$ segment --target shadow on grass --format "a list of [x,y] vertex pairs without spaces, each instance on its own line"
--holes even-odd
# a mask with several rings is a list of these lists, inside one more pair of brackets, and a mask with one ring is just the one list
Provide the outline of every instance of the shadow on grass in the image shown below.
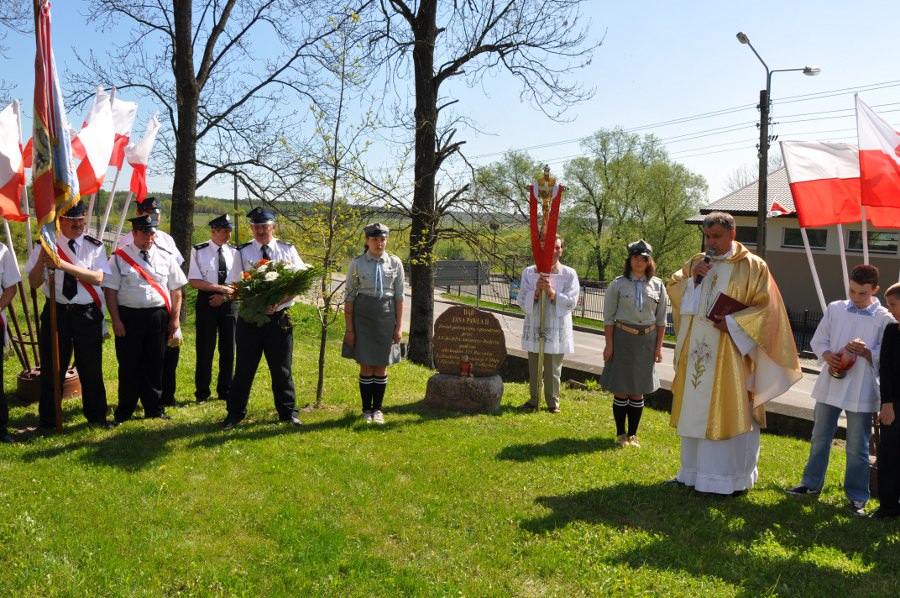
[[[345,428],[352,424],[354,417],[348,414],[342,418],[326,420],[297,427],[275,421],[251,420],[230,431],[222,431],[217,424],[206,421],[188,423],[175,420],[164,424],[154,423],[160,420],[133,419],[110,431],[104,431],[101,437],[72,441],[65,437],[52,434],[53,440],[58,441],[52,446],[44,446],[25,452],[21,458],[27,462],[55,458],[73,451],[82,451],[80,458],[91,464],[117,468],[127,471],[138,471],[149,467],[172,450],[170,444],[183,438],[193,438],[188,446],[192,448],[206,448],[218,446],[234,441],[244,442],[265,439],[283,435],[298,435],[333,428]],[[66,427],[66,432],[76,432],[85,428],[87,423]]]
[[687,487],[667,484],[643,485],[628,483],[564,495],[536,497],[535,502],[551,511],[547,516],[521,521],[521,527],[534,535],[552,534],[578,522],[611,527],[625,535],[633,535],[635,529],[646,532],[635,547],[615,554],[615,560],[636,569],[650,567],[667,571],[678,569],[696,577],[713,576],[734,585],[750,596],[765,593],[806,594],[824,584],[833,588],[834,593],[895,594],[894,575],[900,563],[900,556],[884,548],[896,544],[898,526],[889,526],[853,516],[841,508],[823,502],[799,500],[786,496],[774,503],[760,504],[751,501],[748,495],[733,498],[698,493]]
[[498,453],[497,458],[503,460],[525,462],[544,457],[563,457],[571,455],[590,453],[619,448],[612,438],[595,437],[583,439],[563,438],[555,439],[545,443],[519,444],[505,447]]

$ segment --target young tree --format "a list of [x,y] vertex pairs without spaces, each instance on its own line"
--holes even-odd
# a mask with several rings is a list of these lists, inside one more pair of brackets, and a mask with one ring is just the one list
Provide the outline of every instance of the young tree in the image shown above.
[[448,183],[451,188],[441,194],[438,189],[438,174],[443,164],[459,152],[463,142],[456,139],[457,129],[441,120],[444,110],[456,101],[447,99],[444,85],[453,80],[464,80],[468,85],[481,84],[487,72],[503,70],[521,82],[523,95],[549,116],[558,117],[572,104],[591,96],[579,83],[567,83],[566,77],[589,62],[598,43],[590,43],[587,27],[578,23],[581,0],[467,0],[463,2],[446,0],[379,0],[380,18],[371,22],[373,47],[381,50],[383,63],[391,77],[411,77],[413,82],[415,158],[412,202],[406,206],[410,220],[411,322],[409,357],[411,361],[430,366],[432,362],[433,284],[433,259],[444,209],[461,199],[468,190],[468,183]]
[[93,0],[88,18],[100,28],[130,28],[129,41],[111,49],[105,61],[92,56],[78,58],[86,69],[72,76],[82,90],[93,89],[98,80],[115,84],[119,90],[134,90],[161,106],[170,126],[159,137],[168,162],[163,169],[173,173],[171,233],[183,254],[189,251],[193,227],[194,197],[197,189],[217,175],[235,174],[249,194],[271,200],[288,196],[298,183],[292,155],[278,143],[278,138],[297,138],[297,115],[288,102],[295,96],[314,97],[317,83],[309,62],[322,38],[338,29],[350,16],[329,0],[183,0],[172,2],[134,2],[130,0]]

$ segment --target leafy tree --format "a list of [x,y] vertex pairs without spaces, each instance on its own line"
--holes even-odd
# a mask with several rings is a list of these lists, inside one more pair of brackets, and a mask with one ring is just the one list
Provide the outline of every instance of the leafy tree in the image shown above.
[[403,206],[410,221],[411,319],[409,358],[414,362],[431,366],[435,246],[442,231],[441,220],[451,208],[465,198],[469,181],[444,181],[449,188],[440,192],[438,174],[445,162],[459,153],[464,142],[455,138],[462,121],[450,119],[446,109],[457,101],[448,98],[445,84],[457,79],[471,85],[482,84],[486,74],[500,70],[512,75],[522,85],[522,95],[550,117],[559,117],[568,106],[591,96],[579,83],[566,83],[567,76],[589,62],[596,45],[588,41],[588,27],[578,23],[580,0],[467,0],[462,2],[445,0],[379,0],[380,17],[371,21],[371,40],[392,80],[410,76],[413,81],[413,118],[415,153],[412,202]]
[[706,193],[705,181],[682,166],[671,162],[660,141],[650,134],[644,137],[617,129],[599,131],[582,141],[582,147],[586,154],[567,163],[564,177],[570,189],[568,195],[572,205],[566,221],[580,239],[592,244],[591,252],[600,280],[607,280],[618,274],[619,266],[625,260],[627,243],[642,237],[654,246],[655,260],[663,265],[678,263],[686,253],[697,249],[690,239],[697,237],[692,228],[684,223],[685,219],[699,210]]

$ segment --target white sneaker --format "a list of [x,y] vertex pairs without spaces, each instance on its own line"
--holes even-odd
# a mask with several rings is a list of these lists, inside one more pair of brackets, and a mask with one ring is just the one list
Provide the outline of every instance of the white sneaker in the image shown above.
[[373,420],[373,416],[372,412],[368,411],[363,411],[362,417],[365,424],[371,424]]
[[377,424],[383,424],[385,423],[383,415],[383,413],[379,410],[375,411],[371,414],[372,421]]

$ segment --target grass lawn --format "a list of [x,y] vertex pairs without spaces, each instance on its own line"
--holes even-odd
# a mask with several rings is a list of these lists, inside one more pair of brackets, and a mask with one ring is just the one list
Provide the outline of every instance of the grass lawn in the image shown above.
[[[355,365],[340,358],[336,340],[329,346],[326,408],[304,413],[302,430],[277,424],[264,365],[255,382],[248,419],[234,431],[222,432],[215,426],[226,414],[220,401],[170,410],[172,421],[135,419],[110,432],[86,427],[78,401],[66,401],[66,432],[63,436],[22,433],[17,445],[0,445],[0,596],[191,595],[392,595],[540,596],[605,595],[894,595],[900,566],[900,523],[858,519],[843,511],[843,452],[835,451],[826,487],[818,501],[788,498],[781,489],[798,482],[809,444],[798,440],[763,436],[759,484],[743,498],[711,498],[663,482],[677,471],[679,444],[665,414],[646,409],[640,432],[643,449],[620,449],[615,445],[610,400],[600,392],[564,391],[561,414],[520,414],[511,407],[526,400],[526,385],[507,383],[501,414],[468,416],[433,411],[421,405],[428,371],[405,362],[390,369],[385,427],[359,423]],[[316,333],[298,325],[293,365],[299,404],[313,400]],[[193,337],[190,329],[181,359],[178,395],[185,400],[192,396]],[[12,424],[18,428],[37,423],[36,406],[21,407],[13,397]],[[112,343],[106,343],[107,389],[114,405],[117,385]],[[13,389],[17,363],[6,361],[6,389]]]

